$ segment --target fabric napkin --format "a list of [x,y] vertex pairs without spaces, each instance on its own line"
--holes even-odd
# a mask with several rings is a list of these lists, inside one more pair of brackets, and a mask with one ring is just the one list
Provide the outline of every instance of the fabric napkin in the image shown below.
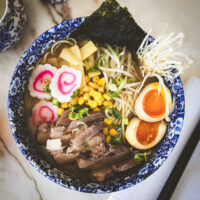
[[[174,149],[168,158],[162,166],[154,173],[145,180],[138,184],[132,187],[125,190],[113,193],[109,196],[108,200],[132,200],[136,199],[145,200],[155,200],[158,196],[160,192],[172,170],[182,151],[185,145],[197,123],[200,119],[200,79],[193,76],[192,75],[184,85],[185,99],[185,116],[184,121],[183,128],[178,141]],[[199,190],[195,191],[191,187],[191,192],[194,196],[198,196]],[[200,168],[196,171],[194,173],[200,174]],[[183,190],[182,193],[190,191],[187,191]],[[192,199],[194,198],[189,198]]]

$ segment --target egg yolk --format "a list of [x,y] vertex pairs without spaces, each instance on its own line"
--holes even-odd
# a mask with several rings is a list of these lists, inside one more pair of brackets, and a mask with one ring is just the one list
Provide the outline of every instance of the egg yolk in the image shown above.
[[148,92],[147,93],[144,97],[143,102],[143,108],[146,114],[147,114],[152,117],[159,117],[164,115],[166,111],[166,107],[165,100],[161,92],[158,95],[158,91],[157,89],[153,89]]
[[139,142],[143,145],[146,145],[144,146],[151,144],[156,138],[158,133],[159,123],[160,122],[150,122],[140,121],[138,128],[137,127],[136,137],[138,141]]

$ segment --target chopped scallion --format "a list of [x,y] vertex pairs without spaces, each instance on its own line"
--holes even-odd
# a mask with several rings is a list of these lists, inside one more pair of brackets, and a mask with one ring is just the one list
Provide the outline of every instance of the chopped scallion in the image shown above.
[[80,91],[78,90],[80,89],[75,89],[77,90],[74,90],[72,95],[71,98],[74,98],[78,96]]
[[57,98],[53,98],[52,101],[53,104],[57,106],[58,106],[60,102],[59,102]]
[[124,125],[128,125],[129,123],[129,119],[127,117],[123,119]]
[[84,144],[84,148],[88,148],[89,146],[88,142],[86,141],[84,141],[83,146]]
[[109,93],[110,97],[113,98],[118,96],[118,92],[117,92],[110,90]]
[[115,117],[115,118],[120,119],[121,119],[121,114],[119,110],[115,108],[112,108],[113,113]]
[[132,83],[137,81],[135,77],[130,77],[132,78],[128,78],[127,83]]
[[98,68],[97,67],[93,67],[89,69],[88,68],[87,72],[93,72],[98,71]]

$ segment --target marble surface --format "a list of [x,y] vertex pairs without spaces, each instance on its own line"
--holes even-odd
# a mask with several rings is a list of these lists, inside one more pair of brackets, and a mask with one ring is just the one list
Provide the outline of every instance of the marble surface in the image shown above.
[[[14,47],[0,54],[0,78],[1,82],[0,87],[0,167],[0,199],[28,199],[32,200],[42,199],[47,200],[60,199],[72,199],[76,200],[80,199],[87,200],[91,199],[96,200],[107,199],[110,194],[99,195],[80,193],[63,188],[50,181],[41,175],[28,163],[19,150],[15,142],[10,129],[7,114],[7,98],[9,83],[16,64],[21,55],[30,43],[38,36],[47,29],[62,21],[76,17],[89,15],[101,4],[102,0],[68,0],[63,4],[52,6],[38,0],[24,0],[28,21],[22,40]],[[153,36],[159,35],[165,25],[168,24],[166,32],[174,31],[176,33],[181,31],[185,33],[185,40],[181,51],[193,58],[194,64],[182,75],[183,83],[192,74],[200,78],[200,59],[199,54],[200,42],[199,38],[200,32],[199,20],[200,16],[200,0],[153,0],[118,0],[122,5],[127,7],[133,15],[137,23],[146,31],[153,27]]]

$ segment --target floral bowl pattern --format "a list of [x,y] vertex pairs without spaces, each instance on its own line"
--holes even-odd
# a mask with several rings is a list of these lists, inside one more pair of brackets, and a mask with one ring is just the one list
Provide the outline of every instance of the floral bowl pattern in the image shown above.
[[21,151],[30,163],[42,174],[54,182],[67,188],[78,191],[92,193],[99,193],[112,192],[122,190],[132,186],[142,181],[159,168],[167,158],[173,149],[179,137],[183,122],[184,114],[184,93],[180,77],[177,77],[172,84],[165,78],[165,82],[170,89],[174,100],[175,100],[175,107],[173,112],[170,116],[171,120],[169,124],[168,129],[163,141],[159,144],[157,152],[150,158],[149,162],[144,165],[136,171],[131,172],[123,176],[117,177],[113,180],[110,180],[103,183],[88,182],[71,175],[67,175],[55,166],[49,163],[45,157],[39,151],[36,143],[34,143],[27,131],[28,131],[25,127],[24,113],[23,110],[24,109],[23,104],[25,92],[25,86],[27,83],[29,75],[29,70],[34,63],[38,60],[43,53],[47,51],[54,42],[63,39],[67,38],[72,31],[76,30],[79,25],[84,21],[84,18],[76,18],[62,23],[48,30],[36,39],[26,50],[19,61],[13,74],[9,89],[8,102],[8,115],[12,132],[17,144]]
[[22,33],[24,29],[26,21],[26,17],[24,8],[22,0],[7,0],[6,3],[6,8],[5,13],[3,17],[0,21],[0,52],[5,50],[16,44],[22,36]]

